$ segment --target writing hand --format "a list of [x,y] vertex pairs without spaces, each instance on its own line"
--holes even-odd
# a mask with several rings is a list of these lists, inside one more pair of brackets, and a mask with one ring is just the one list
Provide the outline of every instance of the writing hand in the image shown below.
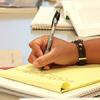
[[54,64],[65,65],[72,65],[76,63],[78,58],[77,49],[75,45],[74,43],[73,45],[73,43],[62,40],[55,37],[53,39],[52,48],[51,46],[51,51],[49,53],[45,54],[44,55],[44,51],[45,51],[48,39],[48,36],[44,36],[40,37],[32,41],[31,41],[29,45],[32,50],[32,51],[29,56],[28,61],[33,64],[36,68],[40,68],[44,66],[45,66],[45,69],[49,69],[49,66],[47,65],[54,63]]

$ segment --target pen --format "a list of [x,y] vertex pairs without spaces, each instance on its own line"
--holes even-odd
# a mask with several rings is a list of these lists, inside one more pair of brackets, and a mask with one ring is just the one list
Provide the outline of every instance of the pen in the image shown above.
[[[51,26],[51,32],[49,36],[48,35],[48,40],[46,49],[44,53],[44,54],[48,53],[51,49],[52,44],[53,40],[53,36],[54,36],[57,24],[60,18],[60,10],[61,9],[57,10],[56,11],[53,18]],[[42,67],[41,70],[44,70],[44,67]]]

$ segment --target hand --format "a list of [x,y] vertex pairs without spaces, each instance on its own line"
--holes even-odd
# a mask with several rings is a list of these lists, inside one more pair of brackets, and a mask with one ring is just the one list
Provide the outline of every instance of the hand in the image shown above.
[[76,63],[78,58],[77,48],[76,48],[75,44],[68,42],[65,41],[57,38],[55,36],[53,39],[52,48],[51,46],[51,51],[49,53],[45,54],[43,54],[46,48],[47,43],[48,39],[48,36],[43,36],[41,37],[36,39],[32,41],[31,41],[29,45],[32,50],[32,51],[29,57],[28,61],[34,65],[35,67],[39,68],[45,66],[46,66],[45,69],[49,69],[49,66],[47,65],[54,63],[54,64],[65,65],[72,65]]

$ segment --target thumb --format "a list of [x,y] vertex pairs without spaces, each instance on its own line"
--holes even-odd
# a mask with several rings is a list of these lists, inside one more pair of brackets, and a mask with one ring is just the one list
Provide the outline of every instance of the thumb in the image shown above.
[[48,53],[42,56],[41,56],[34,61],[33,64],[35,67],[39,68],[45,66],[54,62],[54,57],[55,59],[54,54],[54,52],[52,51]]

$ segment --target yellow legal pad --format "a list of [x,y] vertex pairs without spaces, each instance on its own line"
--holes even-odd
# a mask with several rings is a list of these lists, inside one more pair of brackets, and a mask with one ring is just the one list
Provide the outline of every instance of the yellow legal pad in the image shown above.
[[33,65],[29,64],[21,66],[19,66],[19,67],[7,70],[0,70],[0,76],[6,78],[13,80],[14,80],[25,83],[27,84],[36,86],[50,90],[62,93],[63,92],[64,92],[74,89],[79,88],[95,83],[100,82],[100,65],[92,64],[94,65],[78,66],[72,66],[60,68],[57,68],[46,71],[41,71],[34,68]]

